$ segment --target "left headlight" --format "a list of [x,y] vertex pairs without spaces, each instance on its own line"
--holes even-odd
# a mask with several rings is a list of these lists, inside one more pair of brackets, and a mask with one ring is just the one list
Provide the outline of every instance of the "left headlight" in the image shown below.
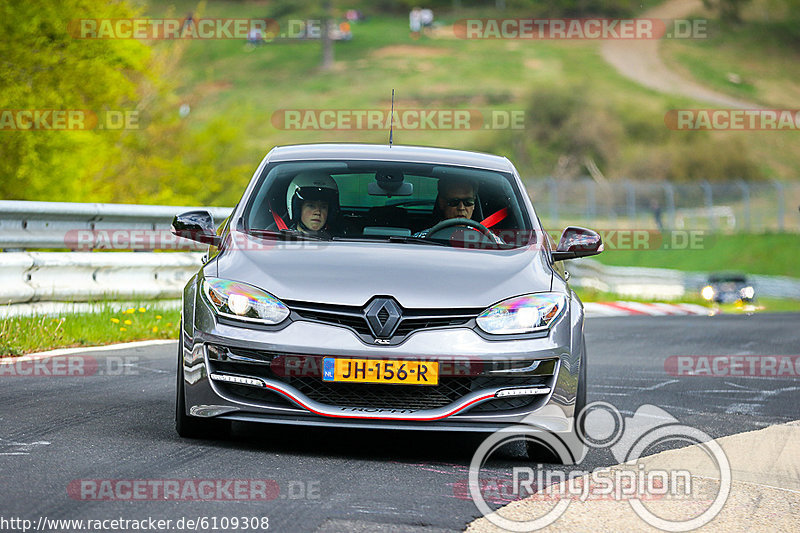
[[270,294],[256,287],[245,283],[215,278],[207,278],[203,280],[203,293],[219,315],[237,319],[273,325],[280,323],[288,317],[290,313],[289,309],[279,300]]
[[712,300],[715,294],[715,291],[713,287],[709,285],[706,285],[701,291],[701,295],[704,299],[709,301]]
[[520,334],[529,333],[549,328],[563,312],[567,305],[566,295],[559,293],[537,293],[512,298],[496,304],[482,312],[477,319],[477,325],[485,332],[491,334]]

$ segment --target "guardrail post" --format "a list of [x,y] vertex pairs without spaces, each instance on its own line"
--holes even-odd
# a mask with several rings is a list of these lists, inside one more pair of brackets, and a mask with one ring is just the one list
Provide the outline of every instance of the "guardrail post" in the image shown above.
[[629,180],[625,180],[624,185],[626,189],[626,193],[627,207],[628,215],[632,222],[634,222],[636,218],[636,191],[634,186]]
[[750,187],[742,180],[738,180],[737,185],[742,192],[742,199],[744,204],[745,216],[745,229],[749,232],[751,229],[751,220],[750,197]]
[[712,189],[710,183],[706,180],[702,180],[700,183],[700,187],[703,189],[705,206],[707,210],[708,214],[708,218],[709,226],[712,232],[716,230],[716,222],[714,218],[713,211],[713,194]]
[[550,214],[551,221],[550,222],[553,228],[558,228],[559,214],[559,202],[560,204],[558,182],[551,176],[546,179],[549,192]]
[[783,232],[785,228],[784,226],[785,206],[785,196],[784,188],[783,184],[776,180],[773,180],[773,184],[776,190],[777,198],[777,217],[778,231]]
[[675,227],[676,210],[675,205],[675,195],[673,185],[669,182],[665,182],[663,186],[665,194],[666,212],[667,210],[668,216],[669,224],[666,229],[670,229]]

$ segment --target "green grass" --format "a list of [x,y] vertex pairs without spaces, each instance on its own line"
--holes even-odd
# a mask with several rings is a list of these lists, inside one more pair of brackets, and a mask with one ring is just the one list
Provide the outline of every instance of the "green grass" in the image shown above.
[[[602,60],[598,42],[431,39],[411,40],[405,16],[370,15],[368,21],[353,25],[354,40],[335,44],[336,67],[330,72],[319,70],[321,50],[318,42],[277,42],[248,51],[242,41],[218,40],[156,43],[157,47],[184,51],[175,79],[180,79],[180,98],[191,105],[190,127],[199,130],[218,120],[237,126],[245,152],[243,162],[254,166],[273,145],[332,141],[385,143],[388,131],[294,131],[277,128],[271,123],[272,114],[281,109],[389,109],[391,91],[395,88],[397,108],[446,108],[511,111],[527,109],[532,89],[550,86],[568,91],[581,86],[597,97],[585,103],[587,109],[603,105],[605,119],[623,125],[624,139],[617,158],[601,168],[611,179],[641,167],[645,145],[684,139],[687,132],[669,132],[663,122],[664,113],[673,108],[703,107],[688,99],[660,94],[625,79]],[[541,175],[552,170],[552,164],[535,164],[543,160],[534,148],[527,154],[513,153],[524,131],[503,135],[485,128],[465,131],[395,131],[396,144],[430,145],[491,151],[514,158],[523,175]],[[735,132],[766,176],[787,179],[800,175],[800,156],[795,150],[781,149],[778,137],[756,132]],[[145,10],[150,16],[183,16],[189,10],[199,17],[263,17],[269,13],[269,5],[256,2],[230,2],[210,1],[202,4],[185,0],[160,2],[153,0]],[[222,203],[236,202],[239,190],[232,186],[219,197]],[[642,139],[638,123],[644,123],[649,136],[657,134],[658,139]],[[446,24],[460,16],[438,15],[437,20]],[[713,49],[700,58],[712,64]],[[712,132],[707,135],[722,138],[729,132]],[[242,173],[241,187],[251,176]]]
[[[647,303],[657,302],[670,303],[676,303],[676,300],[658,299],[647,299],[623,297],[613,293],[604,292],[583,288],[573,288],[583,302],[602,302],[629,301]],[[800,301],[796,300],[769,298],[758,298],[755,304],[758,312],[800,312]],[[707,307],[711,313],[713,306],[698,294],[687,294],[678,300],[682,303],[696,304]],[[726,314],[748,312],[743,308],[734,304],[723,304],[718,307],[719,311]]]
[[688,271],[704,272],[723,271],[739,271],[750,274],[787,276],[800,278],[800,235],[787,233],[764,234],[706,235],[701,249],[681,250],[607,250],[595,258],[606,265],[666,268]]
[[712,21],[716,28],[711,28],[708,38],[691,40],[670,40],[663,43],[662,54],[671,67],[708,87],[741,99],[767,106],[796,108],[800,103],[800,49],[788,45],[783,22],[777,19],[771,22],[753,20],[741,25],[720,27]]
[[149,302],[121,311],[110,303],[103,304],[96,312],[42,316],[12,317],[0,319],[0,357],[16,356],[28,353],[58,348],[91,346],[150,339],[168,339],[177,338],[180,319],[180,309],[166,308],[156,302]]

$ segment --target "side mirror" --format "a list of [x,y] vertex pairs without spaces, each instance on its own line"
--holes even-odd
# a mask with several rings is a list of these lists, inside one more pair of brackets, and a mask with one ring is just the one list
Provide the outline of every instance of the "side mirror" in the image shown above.
[[208,211],[198,210],[180,214],[174,217],[171,227],[171,232],[177,236],[205,244],[217,246],[221,243],[221,237],[216,234],[214,224],[213,217]]
[[570,226],[565,229],[562,235],[556,251],[552,252],[553,261],[559,261],[581,257],[596,255],[603,251],[603,244],[600,235],[594,231],[580,227]]

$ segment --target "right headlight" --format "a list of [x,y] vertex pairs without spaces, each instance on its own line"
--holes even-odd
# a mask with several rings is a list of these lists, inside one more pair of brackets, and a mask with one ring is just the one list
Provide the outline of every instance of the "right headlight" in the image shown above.
[[486,333],[504,335],[529,333],[549,328],[563,312],[567,305],[566,295],[561,293],[535,293],[512,298],[496,304],[482,312],[476,320],[478,327]]
[[261,289],[245,283],[216,278],[204,278],[202,286],[204,295],[219,315],[241,320],[257,322],[272,325],[280,323],[289,316],[290,311],[280,300]]

